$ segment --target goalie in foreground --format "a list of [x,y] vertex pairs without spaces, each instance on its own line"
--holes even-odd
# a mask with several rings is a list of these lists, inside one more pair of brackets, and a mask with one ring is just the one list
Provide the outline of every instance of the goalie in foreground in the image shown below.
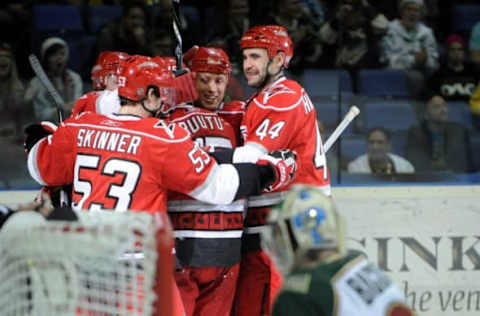
[[273,316],[293,315],[302,316],[312,315],[319,316],[357,316],[361,315],[376,316],[413,316],[412,312],[405,304],[404,295],[388,276],[381,271],[358,252],[347,252],[344,247],[343,219],[336,210],[330,198],[324,195],[320,189],[313,186],[295,185],[280,204],[273,208],[269,216],[269,229],[262,233],[262,245],[272,257],[276,265],[285,277],[284,285],[274,304]]

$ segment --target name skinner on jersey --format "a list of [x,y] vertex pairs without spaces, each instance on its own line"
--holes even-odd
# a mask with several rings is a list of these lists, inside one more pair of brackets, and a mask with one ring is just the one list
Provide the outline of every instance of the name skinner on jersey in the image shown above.
[[139,136],[109,131],[105,131],[82,128],[78,130],[77,139],[77,146],[81,148],[88,148],[112,151],[136,155],[142,140],[142,137]]

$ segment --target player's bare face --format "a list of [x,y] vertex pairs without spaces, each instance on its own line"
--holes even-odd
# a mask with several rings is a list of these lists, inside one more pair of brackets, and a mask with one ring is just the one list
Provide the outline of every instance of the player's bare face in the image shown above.
[[247,83],[250,87],[260,87],[264,82],[267,75],[267,67],[269,60],[268,54],[266,49],[258,48],[249,48],[243,50],[243,69],[244,73]]
[[105,77],[106,88],[104,89],[111,91],[113,91],[118,88],[118,77],[114,74],[110,74]]
[[199,96],[198,101],[204,108],[212,110],[217,109],[219,105],[222,101],[224,97],[228,81],[226,75],[222,74],[218,74],[206,72],[198,72],[196,76],[195,82],[197,91]]

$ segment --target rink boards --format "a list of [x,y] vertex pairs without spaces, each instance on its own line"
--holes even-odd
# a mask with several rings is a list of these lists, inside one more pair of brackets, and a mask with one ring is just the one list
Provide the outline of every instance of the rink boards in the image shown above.
[[[364,252],[369,258],[389,274],[405,292],[408,304],[414,308],[418,315],[443,315],[447,316],[480,315],[480,186],[388,186],[386,187],[334,187],[333,193],[340,211],[346,219],[348,246]],[[10,204],[27,201],[35,196],[35,191],[0,191],[0,202]]]

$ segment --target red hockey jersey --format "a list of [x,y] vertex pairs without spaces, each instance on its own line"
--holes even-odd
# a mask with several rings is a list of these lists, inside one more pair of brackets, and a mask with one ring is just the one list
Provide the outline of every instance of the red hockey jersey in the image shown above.
[[[232,127],[236,133],[239,142],[244,142],[241,138],[240,129],[241,123],[245,114],[246,108],[246,103],[242,101],[233,101],[229,103],[222,103],[216,111],[219,116],[227,121]],[[240,143],[237,144],[240,145]]]
[[[167,121],[175,123],[189,131],[192,135],[192,138],[201,146],[211,146],[227,148],[236,148],[238,140],[237,133],[229,122],[219,115],[217,112],[208,110],[188,104],[184,104],[176,107],[174,111],[170,113]],[[234,118],[234,114],[224,114],[232,117],[228,117],[233,120],[239,118]]]
[[[280,149],[289,149],[296,152],[298,168],[294,179],[291,184],[300,183],[320,186],[327,195],[331,194],[330,180],[326,164],[326,159],[321,136],[318,129],[316,111],[313,104],[305,91],[297,82],[281,77],[266,89],[255,95],[248,101],[247,110],[242,122],[241,131],[245,143],[243,156],[247,160],[256,160],[249,156],[253,152],[253,156],[263,153],[274,151]],[[249,210],[245,222],[246,229],[244,233],[251,234],[259,233],[264,225],[269,212],[269,207],[280,202],[283,197],[283,191],[288,190],[288,186],[275,192],[271,192],[249,198],[248,203]],[[260,246],[256,236],[250,246],[249,238],[245,238],[246,248],[256,249]],[[233,162],[242,162],[238,159]]]
[[120,108],[120,103],[117,90],[112,91],[108,90],[104,90],[102,91],[92,91],[87,93],[82,96],[76,101],[72,110],[72,117],[84,112],[93,112],[104,115],[107,115],[118,112]]
[[[206,266],[232,266],[240,261],[240,255],[241,237],[243,229],[243,214],[246,208],[246,199],[237,200],[227,205],[214,205],[194,200],[180,193],[171,191],[168,195],[168,210],[174,230],[174,234],[177,239],[176,246],[176,254],[182,265],[199,267]],[[231,125],[216,112],[189,105],[177,106],[167,120],[188,130],[191,134],[193,140],[203,146],[212,146],[232,149],[237,145],[238,129],[234,130]],[[224,113],[230,119],[234,118],[240,114],[232,111]]]
[[[189,132],[175,124],[167,125],[164,121],[153,118],[142,119],[131,115],[115,115],[105,116],[89,112],[70,118],[60,125],[55,133],[37,143],[29,153],[28,164],[29,171],[33,178],[42,185],[57,186],[73,183],[73,206],[79,209],[111,209],[122,211],[129,209],[154,212],[166,210],[167,189],[188,194],[199,200],[216,201],[220,203],[229,203],[235,194],[237,184],[231,184],[231,180],[223,170],[211,157],[192,141]],[[226,200],[218,194],[231,196]]]
[[297,82],[282,77],[264,91],[250,99],[246,113],[242,122],[242,133],[246,145],[250,145],[261,148],[263,152],[270,152],[275,150],[287,148],[296,152],[298,169],[293,183],[301,183],[321,186],[326,194],[330,194],[330,183],[322,140],[318,129],[316,111],[313,104],[305,91]]

